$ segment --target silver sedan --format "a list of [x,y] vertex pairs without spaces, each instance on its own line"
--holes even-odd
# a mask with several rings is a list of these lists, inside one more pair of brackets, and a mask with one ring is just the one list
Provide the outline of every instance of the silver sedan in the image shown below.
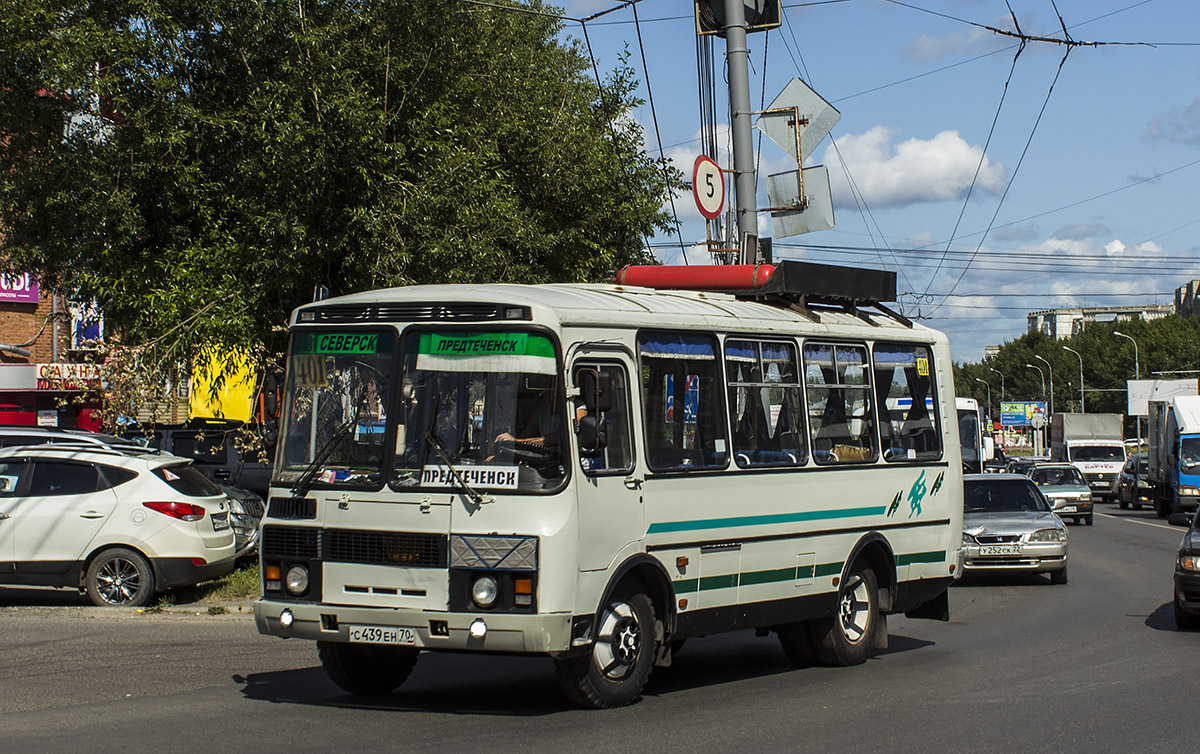
[[1053,584],[1067,584],[1067,555],[1068,547],[1066,526],[1052,511],[1045,498],[1028,477],[1014,474],[974,474],[964,476],[964,521],[963,543],[967,550],[965,572],[999,571],[1037,573],[1048,573]]

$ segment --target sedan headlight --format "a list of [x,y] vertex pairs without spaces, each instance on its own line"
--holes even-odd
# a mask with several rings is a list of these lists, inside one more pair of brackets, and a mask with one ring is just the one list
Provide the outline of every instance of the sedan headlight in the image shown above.
[[1035,531],[1029,535],[1028,541],[1032,543],[1037,542],[1059,542],[1066,541],[1067,537],[1065,531],[1057,528],[1048,528]]
[[1180,568],[1187,571],[1200,571],[1200,555],[1185,553],[1180,553],[1178,560]]
[[962,540],[962,545],[972,545],[976,543],[976,540],[970,535],[963,531]]
[[1091,501],[1091,497],[1090,493],[1085,493],[1080,497],[1080,501],[1083,502],[1089,502]]
[[1050,501],[1053,506],[1058,506],[1065,505],[1068,501],[1064,498],[1052,498]]

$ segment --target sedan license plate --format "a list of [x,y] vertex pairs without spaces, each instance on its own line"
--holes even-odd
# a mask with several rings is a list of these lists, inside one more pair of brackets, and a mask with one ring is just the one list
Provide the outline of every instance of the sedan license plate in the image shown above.
[[1005,544],[1001,545],[980,545],[980,555],[1020,555],[1022,552],[1022,546],[1019,544]]
[[350,643],[365,643],[403,645],[416,645],[416,629],[405,627],[389,627],[350,625],[348,629]]
[[1077,512],[1077,507],[1073,505],[1065,506],[1055,512],[1072,513]]
[[210,514],[214,531],[222,531],[228,529],[230,525],[229,516],[228,512]]

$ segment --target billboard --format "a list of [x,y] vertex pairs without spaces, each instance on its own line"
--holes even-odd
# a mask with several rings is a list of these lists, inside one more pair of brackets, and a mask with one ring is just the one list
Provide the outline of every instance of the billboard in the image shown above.
[[1142,380],[1127,380],[1127,414],[1131,416],[1148,416],[1148,402],[1153,401],[1163,401],[1175,396],[1194,396],[1198,394],[1197,378],[1169,380],[1162,379]]
[[1046,402],[1001,402],[1001,427],[1023,427],[1034,426],[1034,416],[1040,416],[1044,424],[1046,414]]

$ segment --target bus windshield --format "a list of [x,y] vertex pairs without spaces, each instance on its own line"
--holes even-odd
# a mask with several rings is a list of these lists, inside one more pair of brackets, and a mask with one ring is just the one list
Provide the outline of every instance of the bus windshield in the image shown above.
[[566,404],[553,342],[545,335],[517,332],[420,332],[407,335],[392,480],[396,487],[461,488],[466,485],[485,489],[535,491],[557,488],[565,477],[564,454],[565,433],[571,429],[573,417],[566,417]]
[[338,486],[378,486],[383,478],[384,443],[395,338],[392,332],[299,331],[293,334],[281,424],[281,438],[277,468],[277,481],[308,486],[315,483]]

